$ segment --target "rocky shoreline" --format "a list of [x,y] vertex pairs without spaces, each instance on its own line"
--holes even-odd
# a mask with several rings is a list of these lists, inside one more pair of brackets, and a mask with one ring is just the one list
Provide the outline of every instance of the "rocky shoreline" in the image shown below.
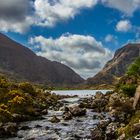
[[[128,136],[122,131],[128,124],[131,117],[134,113],[132,106],[133,102],[133,98],[128,98],[122,94],[118,94],[115,92],[109,92],[103,95],[101,92],[97,92],[96,95],[88,98],[82,98],[74,97],[69,101],[68,101],[70,97],[68,96],[66,101],[66,97],[61,97],[56,103],[56,104],[49,107],[48,110],[40,110],[41,114],[37,116],[41,118],[35,118],[38,120],[23,122],[23,123],[19,121],[26,121],[20,116],[16,116],[15,120],[20,117],[24,120],[19,120],[18,122],[6,123],[0,123],[0,138],[9,137],[14,137],[9,139],[13,140],[25,138],[24,139],[40,140],[38,139],[51,140],[49,139],[55,140],[59,139],[76,140],[80,139],[103,140],[126,140]],[[134,124],[132,130],[136,137],[140,129],[140,124]],[[84,127],[87,127],[84,131]],[[77,129],[74,131],[72,130]]]

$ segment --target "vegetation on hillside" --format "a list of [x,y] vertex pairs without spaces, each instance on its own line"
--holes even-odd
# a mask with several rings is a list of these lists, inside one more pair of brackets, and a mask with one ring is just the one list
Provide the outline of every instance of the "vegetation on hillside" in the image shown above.
[[[131,65],[128,69],[127,74],[122,77],[118,85],[117,84],[117,89],[118,93],[120,93],[128,96],[129,97],[134,97],[135,92],[137,87],[140,83],[140,57],[138,57]],[[125,127],[123,127],[119,128],[118,133],[120,135],[124,133],[126,136],[126,138],[131,138],[129,137],[136,136],[138,133],[139,135],[140,128],[138,127],[140,122],[139,123],[140,119],[140,103],[138,102],[136,110],[134,110],[134,111],[131,115],[131,117],[130,117],[128,122]]]
[[121,78],[118,85],[117,86],[117,90],[121,90],[118,92],[121,92],[128,96],[133,97],[136,90],[136,88],[139,82],[140,78],[140,57],[139,57],[133,62],[135,63],[132,63],[128,69],[127,73]]
[[5,77],[1,76],[0,77],[0,122],[3,122],[14,121],[14,116],[16,116],[21,117],[26,115],[26,118],[31,119],[35,118],[37,116],[41,115],[42,111],[46,109],[47,110],[49,106],[54,104],[54,106],[59,98],[57,95],[48,93],[44,93],[41,89],[35,87],[29,83],[27,82],[21,83],[17,83],[9,82]]

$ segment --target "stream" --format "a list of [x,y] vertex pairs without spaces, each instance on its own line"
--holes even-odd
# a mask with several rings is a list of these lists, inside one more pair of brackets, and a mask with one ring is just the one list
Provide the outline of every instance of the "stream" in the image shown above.
[[[74,117],[73,119],[66,121],[62,118],[63,112],[64,111],[60,111],[48,110],[48,114],[44,116],[43,115],[44,119],[42,120],[38,120],[34,121],[22,122],[23,123],[19,124],[19,128],[27,127],[26,128],[25,130],[19,130],[17,136],[19,137],[5,139],[6,140],[70,140],[87,139],[89,140],[90,138],[90,130],[92,129],[99,123],[100,119],[96,119],[92,117],[95,115],[100,115],[104,116],[104,119],[108,119],[109,117],[110,116],[106,113],[98,113],[94,112],[90,109],[87,109],[87,112],[85,116],[79,117]],[[76,105],[80,103],[80,101],[84,98],[79,96],[80,97],[68,98],[61,100],[61,102],[62,102],[67,106],[76,104]],[[57,123],[52,123],[49,121],[55,114],[61,121]],[[5,140],[4,139],[0,139],[3,140]]]

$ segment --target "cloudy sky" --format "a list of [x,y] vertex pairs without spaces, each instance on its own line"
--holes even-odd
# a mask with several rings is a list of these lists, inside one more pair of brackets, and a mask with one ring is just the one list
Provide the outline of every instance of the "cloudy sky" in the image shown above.
[[106,62],[112,58],[115,51],[117,49],[129,42],[138,42],[140,37],[140,0],[0,0],[0,31],[20,43],[33,50],[36,54],[47,58],[53,61],[58,61],[69,66],[83,77],[86,78],[90,77],[94,75],[103,67]]

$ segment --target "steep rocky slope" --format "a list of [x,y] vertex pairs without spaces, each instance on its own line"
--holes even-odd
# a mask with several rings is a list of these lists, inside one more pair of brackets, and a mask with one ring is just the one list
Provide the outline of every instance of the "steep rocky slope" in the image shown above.
[[140,52],[140,44],[127,44],[127,45],[117,50],[113,58],[113,59],[108,62],[107,63],[101,71],[93,77],[88,79],[87,82],[88,85],[103,85],[101,84],[111,85],[116,83],[120,77],[124,75],[127,70],[129,66],[136,58],[137,57],[139,56]]
[[38,56],[29,49],[16,42],[12,40],[6,36],[2,34],[0,34],[0,71],[1,73],[5,73],[12,77],[16,77],[16,79],[25,80],[36,83],[50,84],[59,86],[65,85],[69,86],[78,84],[83,82],[84,80],[77,74],[71,69],[65,65],[62,64],[57,62],[51,61],[45,58],[41,57]]

